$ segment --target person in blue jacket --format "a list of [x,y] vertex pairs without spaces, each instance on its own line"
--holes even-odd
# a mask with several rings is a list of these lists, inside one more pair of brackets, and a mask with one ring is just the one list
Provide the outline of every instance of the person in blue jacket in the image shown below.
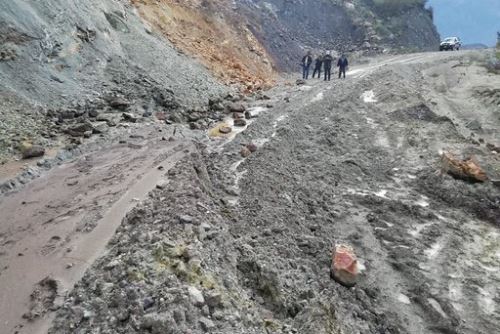
[[339,59],[337,65],[338,68],[339,66],[339,76],[338,74],[339,79],[343,76],[344,80],[346,76],[346,72],[348,65],[348,61],[345,55],[343,53],[342,55]]

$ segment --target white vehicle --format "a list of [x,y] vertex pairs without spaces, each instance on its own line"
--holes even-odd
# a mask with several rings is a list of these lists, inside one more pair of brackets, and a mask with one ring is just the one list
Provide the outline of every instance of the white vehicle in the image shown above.
[[458,51],[459,50],[461,46],[461,42],[459,38],[457,37],[448,37],[441,42],[440,47],[440,51],[444,51],[451,50],[451,51],[456,50]]

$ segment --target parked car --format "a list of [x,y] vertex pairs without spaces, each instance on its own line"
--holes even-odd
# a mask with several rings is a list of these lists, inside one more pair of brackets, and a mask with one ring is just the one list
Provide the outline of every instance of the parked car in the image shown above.
[[461,42],[459,38],[457,37],[448,37],[441,42],[440,47],[440,51],[446,51],[451,50],[451,51],[455,50],[459,50],[461,46]]

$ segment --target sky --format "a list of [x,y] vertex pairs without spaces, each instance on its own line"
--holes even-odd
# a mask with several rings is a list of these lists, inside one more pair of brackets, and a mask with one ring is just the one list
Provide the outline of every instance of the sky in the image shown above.
[[492,46],[496,44],[496,32],[500,30],[500,0],[428,0],[428,4],[434,8],[434,19],[442,38],[449,37],[460,37],[464,44],[480,43]]

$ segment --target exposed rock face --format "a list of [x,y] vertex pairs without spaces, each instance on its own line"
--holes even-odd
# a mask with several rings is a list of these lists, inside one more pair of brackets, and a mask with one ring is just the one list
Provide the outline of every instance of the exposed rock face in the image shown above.
[[265,86],[271,77],[273,68],[283,71],[297,71],[299,59],[307,48],[317,51],[332,50],[339,52],[357,51],[370,53],[381,52],[383,48],[412,50],[437,49],[439,42],[439,36],[432,21],[432,13],[424,7],[424,2],[419,0],[402,2],[382,0],[343,1],[321,0],[312,1],[302,0],[291,1],[277,0],[239,0],[235,1],[221,0],[154,1],[150,0],[140,1],[132,1],[139,9],[140,14],[154,27],[181,49],[197,57],[225,81],[243,83],[243,89],[252,89]]
[[272,56],[277,68],[288,71],[298,71],[298,61],[306,49],[310,49],[318,51],[333,50],[340,52],[349,52],[358,50],[365,52],[380,52],[384,48],[413,50],[436,49],[439,44],[439,35],[433,23],[431,12],[424,8],[424,1],[399,2],[382,0],[378,1],[365,0],[361,1],[342,1],[320,0],[315,1],[299,0],[295,1],[273,0],[239,0],[238,7],[249,19],[251,29]]

